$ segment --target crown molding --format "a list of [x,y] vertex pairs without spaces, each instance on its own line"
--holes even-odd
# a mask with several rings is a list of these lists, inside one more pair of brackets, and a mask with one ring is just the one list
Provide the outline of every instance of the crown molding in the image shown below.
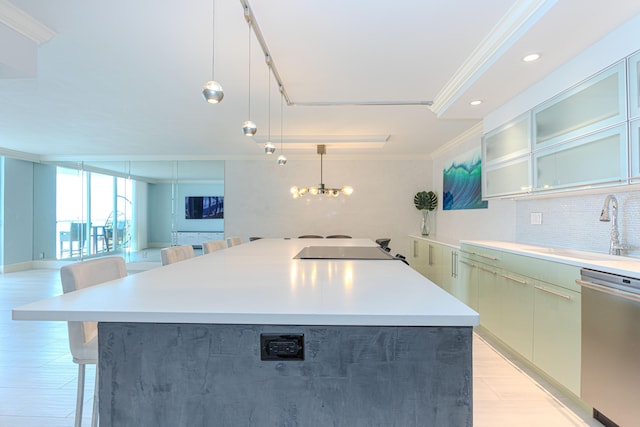
[[481,136],[483,131],[483,122],[481,121],[476,124],[453,139],[449,141],[430,154],[431,160],[441,156],[452,149],[462,144],[467,142],[472,139]]
[[56,35],[57,33],[46,26],[14,5],[9,0],[0,0],[0,22],[10,28],[33,41],[39,45],[48,41]]
[[42,159],[39,155],[10,149],[0,147],[0,156],[7,157],[15,159],[29,161],[34,163],[38,163],[42,161]]
[[494,62],[544,15],[558,0],[518,0],[514,4],[500,20],[490,33],[479,44],[434,99],[431,109],[438,117],[473,84]]

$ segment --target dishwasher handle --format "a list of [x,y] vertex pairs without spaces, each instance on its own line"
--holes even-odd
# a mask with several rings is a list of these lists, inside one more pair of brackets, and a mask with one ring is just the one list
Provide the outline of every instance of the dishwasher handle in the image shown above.
[[640,295],[622,290],[605,286],[582,280],[576,278],[575,283],[583,287],[615,296],[628,300],[636,302],[640,302]]

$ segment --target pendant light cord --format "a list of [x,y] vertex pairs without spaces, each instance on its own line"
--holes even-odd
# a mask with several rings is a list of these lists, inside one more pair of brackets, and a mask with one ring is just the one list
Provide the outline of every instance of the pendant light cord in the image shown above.
[[248,80],[248,120],[251,120],[251,23],[252,22],[248,21],[249,37],[248,49],[249,55],[249,64],[248,69],[249,73]]
[[212,81],[215,81],[214,75],[215,59],[215,0],[212,0],[212,61],[211,59],[212,67]]
[[281,128],[280,143],[281,153],[283,156],[283,96],[281,92],[281,101],[280,105],[281,119]]
[[271,129],[271,101],[270,103],[271,95],[271,77],[270,66],[268,66],[268,119],[268,141],[271,141],[271,133],[270,135]]

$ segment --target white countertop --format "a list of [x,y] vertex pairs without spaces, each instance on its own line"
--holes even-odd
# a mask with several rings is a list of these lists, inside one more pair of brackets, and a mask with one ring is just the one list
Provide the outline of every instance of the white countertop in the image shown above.
[[617,256],[592,252],[569,249],[565,248],[538,246],[512,242],[500,241],[490,241],[464,240],[460,243],[466,243],[491,249],[496,249],[518,254],[535,257],[539,258],[592,269],[630,277],[640,278],[640,260],[631,257]]
[[45,320],[123,322],[244,324],[420,326],[476,326],[480,321],[477,313],[399,260],[293,260],[294,256],[305,246],[375,246],[374,242],[364,239],[262,239],[170,265],[136,274],[114,281],[12,309],[14,320]]

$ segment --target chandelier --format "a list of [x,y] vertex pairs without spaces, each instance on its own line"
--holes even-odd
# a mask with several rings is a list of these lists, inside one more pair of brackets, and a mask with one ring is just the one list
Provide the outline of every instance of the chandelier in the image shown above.
[[336,188],[329,188],[324,185],[323,180],[323,157],[326,153],[326,146],[322,144],[317,146],[317,154],[320,154],[320,184],[312,187],[299,187],[295,186],[291,187],[290,191],[294,199],[302,197],[307,194],[316,195],[324,195],[328,197],[337,197],[341,194],[350,195],[354,192],[352,186],[344,186],[340,189]]

